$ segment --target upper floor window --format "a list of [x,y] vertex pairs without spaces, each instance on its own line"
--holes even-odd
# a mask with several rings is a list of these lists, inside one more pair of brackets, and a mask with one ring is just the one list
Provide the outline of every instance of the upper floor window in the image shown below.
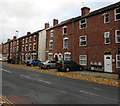
[[87,19],[84,19],[80,20],[80,29],[82,29],[86,28],[87,25],[86,20]]
[[110,19],[109,13],[104,13],[104,23],[109,23]]
[[24,38],[22,41],[22,44],[24,44]]
[[63,30],[63,35],[67,35],[67,26],[65,26],[61,29]]
[[63,41],[63,49],[68,49],[68,38],[64,38]]
[[110,44],[110,32],[105,32],[104,35],[104,43],[106,44]]
[[30,42],[32,42],[32,36],[30,36],[29,39]]
[[80,36],[80,46],[87,46],[87,36]]
[[34,43],[34,48],[32,49],[36,50],[36,43]]
[[36,35],[34,35],[34,41],[36,41]]
[[120,30],[116,30],[115,33],[115,37],[116,43],[120,43]]
[[49,49],[53,49],[53,40],[50,40],[49,43]]
[[54,31],[52,29],[50,32],[50,36],[51,38],[54,37]]
[[116,21],[120,20],[120,7],[116,9],[115,10],[115,21]]

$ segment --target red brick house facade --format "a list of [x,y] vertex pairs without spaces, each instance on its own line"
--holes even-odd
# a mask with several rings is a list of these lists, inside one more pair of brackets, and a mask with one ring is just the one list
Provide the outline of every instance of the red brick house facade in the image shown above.
[[[55,59],[55,58],[57,54],[58,60],[64,59],[62,60],[73,60],[82,65],[88,69],[101,71],[118,73],[120,70],[120,2],[114,4],[100,9],[92,12],[90,12],[90,9],[86,7],[82,8],[81,11],[82,15],[78,17],[70,19],[60,23],[60,24],[57,23],[52,27],[47,30],[47,37],[46,42],[47,40],[46,49],[46,59]],[[52,22],[55,23],[55,20]]]

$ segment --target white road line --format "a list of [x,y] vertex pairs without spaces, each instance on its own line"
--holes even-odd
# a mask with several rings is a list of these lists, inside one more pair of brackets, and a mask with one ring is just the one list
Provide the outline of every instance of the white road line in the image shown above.
[[108,99],[116,101],[117,101],[119,100],[111,98],[103,96],[102,96],[92,93],[81,90],[80,91],[80,92],[91,95],[96,96],[97,96]]
[[47,81],[41,80],[37,80],[32,78],[28,76],[22,75],[22,74],[19,76],[26,78],[34,80],[41,82],[43,82],[48,84],[52,84],[52,83]]
[[80,92],[92,95],[96,96],[100,96],[92,93],[91,93],[81,90],[80,91]]
[[20,74],[22,75],[19,76],[27,78],[32,79],[31,77]]
[[0,69],[3,71],[8,73],[12,73],[12,72],[4,69]]
[[49,84],[53,84],[50,82],[42,80],[38,80],[38,81],[43,82]]

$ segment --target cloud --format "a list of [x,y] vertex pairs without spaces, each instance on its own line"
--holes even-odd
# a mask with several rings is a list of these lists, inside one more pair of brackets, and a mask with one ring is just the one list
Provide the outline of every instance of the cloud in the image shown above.
[[[31,31],[31,32],[39,30],[43,28],[44,28],[44,23],[48,22],[52,23],[50,22],[55,18],[59,19],[61,21],[80,15],[80,8],[84,6],[84,5],[87,6],[92,7],[92,9],[99,7],[100,7],[104,4],[108,5],[108,3],[106,3],[101,0],[98,1],[102,3],[93,3],[97,1],[93,0],[91,0],[89,3],[89,0],[81,0],[83,1],[77,0],[0,0],[0,14],[1,12],[0,19],[0,38],[2,38],[3,42],[5,42],[7,38],[12,38],[12,36],[14,36],[17,29],[19,32],[19,36],[21,36],[25,35],[27,31]],[[108,2],[113,2],[113,0],[111,0]],[[107,0],[105,1],[107,2],[109,1]],[[114,0],[114,2],[116,1],[118,0]]]

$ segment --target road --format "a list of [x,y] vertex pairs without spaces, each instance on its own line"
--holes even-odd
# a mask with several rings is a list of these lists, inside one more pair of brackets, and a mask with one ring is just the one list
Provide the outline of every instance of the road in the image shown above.
[[11,96],[21,95],[21,97],[25,97],[26,99],[32,103],[37,104],[118,104],[118,87],[111,86],[102,84],[99,84],[91,82],[75,79],[64,77],[54,75],[40,71],[37,71],[15,66],[11,66],[6,64],[3,64],[1,69],[2,73],[2,95],[5,96]]

